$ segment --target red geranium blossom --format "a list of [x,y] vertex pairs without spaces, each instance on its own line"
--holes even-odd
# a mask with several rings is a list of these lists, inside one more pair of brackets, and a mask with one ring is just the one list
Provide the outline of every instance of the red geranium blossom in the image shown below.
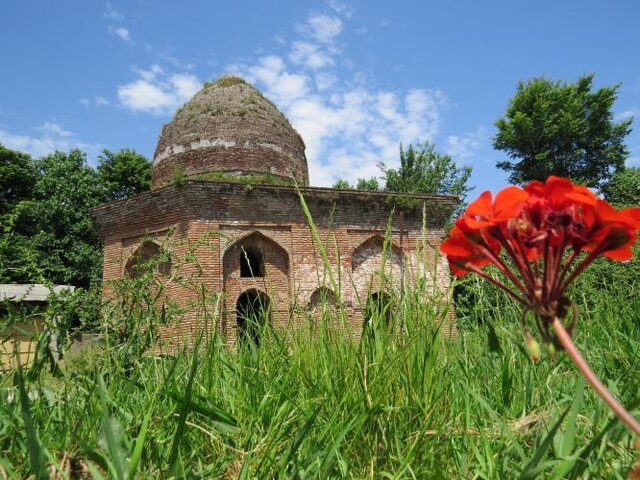
[[[583,186],[575,185],[568,179],[552,176],[544,183],[536,181],[530,183],[523,189],[513,186],[503,189],[493,200],[490,191],[483,192],[477,200],[471,203],[452,229],[448,239],[441,245],[441,250],[447,257],[453,274],[460,277],[470,272],[478,273],[502,288],[542,320],[566,316],[569,302],[564,296],[567,287],[594,259],[601,255],[617,260],[627,260],[633,256],[631,248],[637,238],[637,231],[640,227],[640,207],[617,210]],[[512,288],[484,273],[481,268],[494,264],[513,286]],[[548,333],[547,329],[541,324],[542,333]]]
[[[563,178],[551,176],[544,183],[537,181],[531,182],[523,189],[513,186],[502,189],[493,201],[490,191],[483,192],[476,201],[472,202],[450,232],[448,238],[441,246],[441,250],[447,257],[453,274],[460,277],[473,272],[494,283],[523,305],[524,311],[522,322],[526,341],[533,360],[539,360],[540,346],[529,331],[526,321],[527,312],[533,312],[536,326],[546,345],[565,349],[590,384],[609,406],[636,434],[640,436],[640,424],[615,399],[592,371],[571,340],[571,336],[577,315],[577,308],[565,295],[568,286],[591,263],[600,255],[619,261],[629,260],[633,255],[631,248],[637,240],[637,232],[640,228],[640,207],[617,210],[586,188]],[[491,264],[495,266],[509,282],[489,276],[482,269]],[[570,325],[565,326],[569,311],[573,313]]]

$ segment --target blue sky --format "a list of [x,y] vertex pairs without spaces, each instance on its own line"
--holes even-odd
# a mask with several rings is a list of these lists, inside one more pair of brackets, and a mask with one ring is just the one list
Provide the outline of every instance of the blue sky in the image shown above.
[[[589,0],[521,2],[507,1],[348,1],[306,2],[301,1],[241,2],[133,0],[93,1],[84,0],[42,1],[5,1],[0,4],[0,66],[0,144],[39,156],[56,149],[82,148],[93,164],[101,149],[133,148],[151,159],[162,125],[170,120],[174,111],[194,94],[203,82],[227,73],[240,74],[260,88],[284,112],[306,140],[312,185],[327,186],[339,178],[379,175],[378,162],[397,165],[399,142],[435,141],[437,149],[474,168],[472,180],[478,191],[503,187],[506,175],[494,167],[505,155],[491,148],[495,120],[502,114],[519,81],[540,75],[573,81],[583,73],[596,73],[596,86],[622,83],[614,112],[618,119],[640,114],[640,1],[605,2]],[[628,136],[632,164],[640,164],[640,128]]]

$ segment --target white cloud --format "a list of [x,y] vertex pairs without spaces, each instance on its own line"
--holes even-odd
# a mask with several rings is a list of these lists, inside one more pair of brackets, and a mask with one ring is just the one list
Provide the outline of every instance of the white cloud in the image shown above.
[[627,120],[631,118],[640,116],[640,109],[636,108],[631,108],[615,115],[614,118],[615,121]]
[[145,111],[158,112],[165,111],[176,105],[176,101],[174,95],[170,92],[166,91],[161,87],[141,79],[122,86],[118,87],[118,96],[123,105],[134,111]]
[[288,58],[295,64],[300,64],[312,69],[319,69],[327,67],[334,64],[333,58],[326,52],[322,51],[319,46],[308,42],[293,42],[291,52]]
[[329,0],[327,3],[331,8],[339,14],[343,15],[347,19],[351,18],[354,12],[354,10],[350,5],[340,2],[336,0]]
[[96,96],[94,99],[94,104],[97,106],[105,106],[109,104],[108,100],[101,96]]
[[84,151],[91,157],[95,157],[102,148],[99,144],[82,142],[76,138],[75,134],[65,129],[59,124],[55,122],[45,122],[44,124],[33,129],[40,135],[29,135],[12,133],[5,130],[0,130],[0,144],[10,149],[25,152],[35,157],[39,157],[47,155],[57,150],[66,151],[76,148]]
[[474,131],[461,135],[449,135],[447,138],[444,152],[453,158],[453,160],[463,162],[469,162],[477,158],[479,149],[488,141],[488,135],[485,129],[481,127]]
[[286,71],[283,58],[275,55],[261,57],[255,65],[237,65],[229,67],[229,71],[243,75],[250,82],[263,85],[269,93],[270,98],[279,105],[285,107],[289,105],[294,101],[306,96],[309,92],[308,84],[309,78],[305,75]]
[[140,78],[132,82],[118,86],[118,97],[122,105],[131,110],[159,114],[171,113],[179,106],[190,99],[201,87],[200,79],[189,73],[181,73],[167,74],[159,65],[154,65],[148,70],[136,70]]
[[312,15],[305,24],[298,27],[299,32],[308,37],[320,43],[325,44],[330,43],[341,33],[343,25],[341,19],[335,16],[320,14],[317,15]]
[[105,4],[104,17],[113,20],[120,20],[124,18],[124,15],[117,10],[116,10],[114,6],[110,1]]
[[100,107],[104,106],[109,105],[109,101],[105,98],[102,96],[97,96],[92,99],[88,98],[83,98],[79,99],[79,103],[85,107],[88,108],[92,106]]
[[169,81],[175,92],[176,97],[179,101],[179,103],[183,103],[189,99],[198,92],[201,86],[201,82],[193,75],[189,73],[182,73],[180,74],[175,74],[170,77]]
[[164,70],[157,64],[153,64],[148,70],[144,70],[140,69],[134,67],[134,70],[143,80],[151,82],[155,80],[159,76],[164,74]]
[[111,25],[107,28],[109,33],[117,36],[126,42],[133,45],[133,41],[131,37],[130,32],[125,28]]
[[339,17],[315,14],[297,30],[305,39],[293,39],[288,45],[287,55],[264,55],[247,64],[230,66],[228,70],[243,76],[258,87],[281,108],[304,139],[312,184],[329,186],[341,177],[354,183],[360,177],[381,176],[378,165],[381,161],[391,168],[397,166],[399,159],[398,149],[401,142],[405,144],[420,141],[433,141],[439,132],[441,108],[446,101],[444,93],[438,90],[416,88],[403,91],[386,91],[373,88],[365,75],[344,59],[335,43],[344,26]]
[[320,72],[315,75],[315,80],[316,86],[320,91],[328,89],[332,87],[336,83],[338,79],[336,75],[331,73],[324,72]]
[[72,136],[72,132],[63,129],[63,127],[57,123],[53,122],[46,122],[35,129],[42,132],[47,136],[53,137],[68,138]]

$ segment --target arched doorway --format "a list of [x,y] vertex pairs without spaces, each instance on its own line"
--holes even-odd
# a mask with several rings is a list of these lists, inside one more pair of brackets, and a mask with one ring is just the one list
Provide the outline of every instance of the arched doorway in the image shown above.
[[365,308],[364,315],[365,326],[371,326],[373,322],[378,322],[382,321],[385,326],[390,326],[392,313],[391,303],[391,299],[390,295],[384,292],[374,292],[369,295]]
[[260,333],[266,322],[269,322],[270,312],[270,299],[265,293],[252,289],[241,294],[238,299],[236,305],[237,331],[238,343],[245,344],[252,341],[257,347],[260,342]]

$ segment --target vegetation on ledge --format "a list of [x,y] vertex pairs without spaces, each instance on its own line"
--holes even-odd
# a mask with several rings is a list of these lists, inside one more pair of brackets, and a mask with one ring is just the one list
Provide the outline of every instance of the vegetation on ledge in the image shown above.
[[272,185],[295,186],[295,182],[293,178],[289,179],[277,175],[265,173],[263,174],[252,174],[234,175],[223,172],[207,172],[209,173],[198,174],[188,177],[188,179],[216,182],[225,182],[249,185]]

